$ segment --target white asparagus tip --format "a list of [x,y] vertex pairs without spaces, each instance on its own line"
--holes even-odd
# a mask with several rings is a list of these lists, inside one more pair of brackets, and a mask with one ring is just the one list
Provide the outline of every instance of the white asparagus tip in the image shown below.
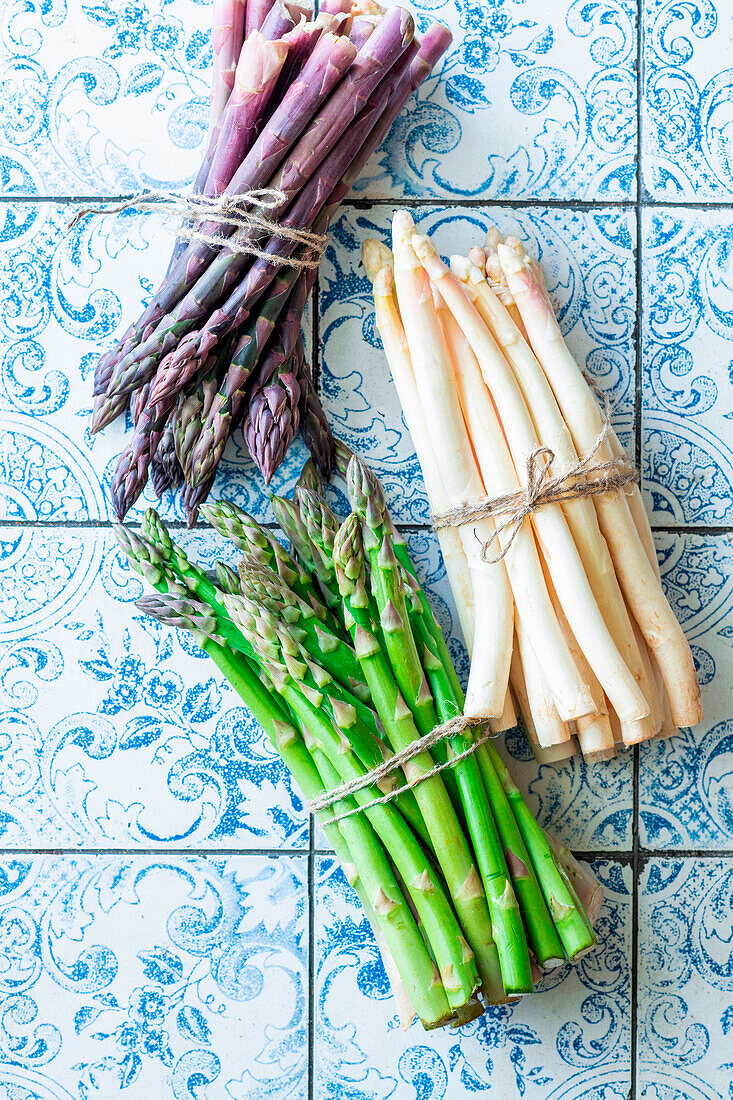
[[498,245],[504,243],[504,236],[496,225],[490,225],[487,230],[485,240],[485,249],[487,253],[495,252]]
[[388,297],[392,295],[394,284],[394,270],[391,264],[387,264],[379,269],[376,274],[373,281],[374,295],[381,297]]
[[486,280],[480,267],[469,258],[459,255],[455,255],[450,257],[450,266],[453,273],[461,282],[475,285]]
[[406,243],[411,237],[415,231],[415,224],[413,218],[407,210],[397,210],[393,216],[392,225],[392,231],[393,245],[396,249],[398,243]]
[[413,232],[411,239],[412,246],[416,254],[421,261],[437,254],[437,248],[431,239],[427,236]]
[[526,256],[527,254],[524,242],[515,234],[507,234],[504,239],[504,243],[515,251],[521,256]]
[[379,271],[387,266],[392,267],[394,262],[392,251],[377,238],[368,238],[363,243],[361,249],[361,258],[368,277],[373,284]]
[[486,252],[482,247],[474,245],[469,249],[468,258],[481,270],[485,269],[486,259]]
[[522,259],[515,249],[505,244],[498,244],[497,251],[503,271],[510,274],[516,274],[520,273],[524,270],[525,265]]

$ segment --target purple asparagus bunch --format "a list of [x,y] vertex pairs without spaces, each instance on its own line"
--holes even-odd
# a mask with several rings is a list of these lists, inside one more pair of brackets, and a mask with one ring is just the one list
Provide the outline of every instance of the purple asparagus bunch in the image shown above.
[[[115,510],[121,520],[151,479],[157,495],[182,485],[181,499],[192,523],[209,491],[231,433],[241,427],[251,454],[268,484],[299,428],[323,477],[330,475],[334,444],[305,355],[300,329],[302,314],[315,281],[320,249],[315,249],[372,152],[380,145],[407,100],[431,71],[451,42],[447,30],[435,23],[418,43],[410,14],[398,5],[386,9],[358,0],[322,0],[318,16],[297,0],[214,0],[212,42],[214,55],[209,140],[193,191],[209,199],[238,198],[240,216],[224,223],[202,215],[178,238],[165,277],[141,315],[99,361],[95,371],[92,431],[100,430],[132,406],[134,435],[118,461],[111,488]],[[265,188],[272,200],[264,210],[253,204],[248,193]]]

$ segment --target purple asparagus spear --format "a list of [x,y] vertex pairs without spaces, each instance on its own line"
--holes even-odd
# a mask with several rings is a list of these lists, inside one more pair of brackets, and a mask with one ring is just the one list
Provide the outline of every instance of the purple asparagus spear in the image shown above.
[[341,14],[348,16],[352,8],[351,0],[320,0],[319,11],[325,12],[331,14],[337,15]]
[[329,479],[333,468],[335,441],[319,399],[309,366],[305,360],[301,340],[300,350],[297,354],[297,361],[296,377],[300,391],[299,415],[301,434],[323,479]]
[[244,0],[214,0],[212,33],[213,69],[210,99],[210,114],[209,123],[210,131],[214,129],[225,107],[232,89],[236,67],[244,39],[245,9]]
[[358,50],[361,48],[374,31],[382,16],[370,15],[360,15],[353,18],[349,34],[350,39]]
[[246,35],[249,36],[253,30],[258,30],[262,27],[274,0],[248,0],[246,9],[245,30]]
[[243,46],[232,92],[221,122],[216,148],[204,190],[205,196],[216,197],[223,193],[243,158],[255,139],[288,53],[288,46],[286,41],[268,41],[259,31],[255,31],[248,38]]
[[[288,228],[308,228],[339,176],[386,106],[383,90],[389,86],[382,79],[395,62],[396,56],[412,43],[412,19],[402,8],[392,8],[365,45],[324,109],[270,183],[295,199],[279,221]],[[246,256],[225,248],[171,314],[162,319],[154,334],[118,364],[107,391],[109,395],[131,391],[148,378],[163,355],[175,348],[181,338],[237,283],[248,261]],[[294,252],[295,244],[276,235],[269,242],[264,250],[278,257],[286,257]],[[223,309],[228,317],[232,311],[231,299],[227,299],[206,330],[215,329]],[[248,239],[248,230],[237,231],[236,240]],[[247,276],[241,285],[246,293],[251,292]],[[246,301],[237,289],[232,296]],[[324,159],[329,168],[318,172]],[[187,354],[190,342],[185,342],[183,351]],[[367,106],[360,112],[368,92]],[[339,142],[346,130],[349,136]],[[244,323],[238,314],[236,324]],[[358,124],[348,122],[358,117]],[[261,278],[261,269],[254,276]]]
[[183,478],[183,473],[177,458],[175,450],[174,421],[170,419],[163,433],[159,444],[150,466],[150,477],[156,497],[160,500],[166,490],[178,488]]
[[[349,66],[356,55],[355,48],[347,38],[326,34],[319,40],[297,79],[291,86],[238,170],[227,191],[233,194],[264,186]],[[175,268],[161,286],[140,319],[133,326],[138,334],[159,321],[196,281],[206,268],[218,249],[202,243],[192,243]],[[146,353],[137,348],[117,359],[109,384]]]

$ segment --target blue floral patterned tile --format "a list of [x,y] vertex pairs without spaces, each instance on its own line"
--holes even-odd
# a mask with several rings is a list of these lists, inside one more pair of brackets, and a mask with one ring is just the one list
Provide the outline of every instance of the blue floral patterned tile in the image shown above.
[[[548,281],[563,329],[575,354],[608,394],[620,432],[627,440],[631,429],[635,378],[634,327],[634,216],[631,212],[602,209],[580,212],[555,209],[495,210],[431,207],[420,220],[420,229],[435,235],[437,246],[445,252],[467,251],[471,244],[482,243],[491,217],[504,232],[518,233],[545,263]],[[422,479],[375,327],[370,284],[360,264],[359,250],[364,239],[372,235],[388,240],[392,210],[377,206],[368,211],[353,210],[343,214],[333,227],[320,278],[320,336],[322,343],[322,390],[324,405],[334,430],[371,463],[384,481],[393,515],[401,522],[425,522],[428,516]]]
[[4,1011],[0,1028],[0,1093],[21,1100],[92,1100],[215,1097],[237,1100],[305,1100],[307,1093],[307,904],[305,859],[245,856],[223,859],[81,855],[3,858],[0,933]]
[[[187,633],[169,631],[136,610],[134,603],[147,587],[122,559],[111,531],[4,528],[0,533],[2,584],[0,611],[0,829],[3,848],[127,848],[176,847],[301,848],[308,845],[308,824],[297,789],[268,741],[219,672]],[[235,563],[237,552],[210,530],[179,537],[190,556],[210,567],[218,557]]]
[[[74,206],[50,203],[26,204],[0,204],[0,412],[6,429],[0,442],[0,518],[49,521],[111,519],[110,487],[117,457],[129,440],[132,426],[129,414],[93,438],[89,432],[93,369],[98,357],[128,325],[149,298],[164,271],[172,244],[172,236],[148,215],[127,213],[96,219],[89,217],[74,229],[67,228]],[[259,517],[272,520],[264,483],[246,450],[241,431],[233,433],[211,496],[230,498]],[[273,489],[291,487],[308,453],[298,438],[273,482]],[[182,521],[184,512],[168,492],[160,508],[164,516]],[[130,518],[156,502],[150,485]],[[306,340],[310,339],[307,315]]]
[[691,524],[719,526],[733,523],[733,458],[730,389],[733,366],[731,351],[731,243],[733,239],[733,219],[728,211],[646,210],[643,221],[643,441],[645,490],[653,521],[661,525]]
[[517,1004],[488,1011],[481,1019],[459,1030],[424,1032],[419,1022],[402,1031],[373,936],[355,896],[334,861],[323,856],[316,863],[316,943],[315,1094],[318,1098],[344,1095],[353,1100],[414,1100],[414,1096],[451,1100],[480,1094],[505,1100],[518,1095],[534,1100],[621,1100],[628,1095],[630,1072],[629,994],[630,988],[631,872],[617,863],[600,861],[593,865],[607,893],[597,929],[601,948],[583,958],[576,968],[564,967],[544,979],[541,988]]
[[730,121],[727,115],[727,104],[730,97],[730,71],[724,59],[729,45],[729,13],[724,5],[707,0],[686,4],[665,0],[642,0],[644,79],[642,106],[642,174],[644,189],[653,198],[671,201],[729,201],[733,175],[730,151]]
[[385,144],[365,170],[356,190],[368,196],[427,195],[481,198],[504,196],[567,199],[615,199],[635,196],[636,113],[635,108],[636,2],[615,0],[601,8],[575,0],[557,8],[532,0],[422,0],[412,5],[420,28],[437,19],[450,27],[455,39],[440,72],[427,80],[404,111]]
[[[615,851],[630,847],[633,797],[633,761],[630,753],[623,752],[614,760],[593,766],[588,765],[578,756],[567,762],[541,766],[536,763],[522,729],[516,729],[498,738],[498,746],[539,822],[572,848],[583,851]],[[468,660],[452,595],[445,572],[436,537],[431,531],[404,531],[409,550],[449,644],[457,671],[465,686],[468,674]],[[319,832],[317,842],[319,848],[331,850],[323,834]]]
[[[420,29],[437,18],[454,32],[454,45],[438,72],[425,83],[365,172],[359,190],[368,195],[415,194],[615,199],[633,196],[635,188],[636,113],[635,109],[636,5],[630,0],[615,0],[601,13],[576,0],[555,20],[538,0],[423,0],[413,6]],[[0,159],[2,190],[22,194],[111,194],[147,187],[179,188],[188,184],[200,162],[207,124],[210,47],[210,3],[199,0],[99,0],[76,4],[53,0],[37,7],[22,0],[8,0],[3,11]]]
[[671,738],[641,746],[640,791],[640,824],[642,843],[651,849],[733,849],[733,626],[733,543],[730,536],[656,533],[656,541],[666,592],[691,644],[702,689],[705,714],[703,723],[693,730],[684,729]]
[[640,875],[637,1064],[638,1096],[652,1100],[728,1100],[733,1072],[730,1035],[733,1028],[733,955],[731,951],[731,899],[733,888],[733,861],[721,859],[670,859],[652,858]]
[[144,188],[178,188],[186,185],[197,170],[208,123],[211,7],[208,0],[91,0],[87,3],[52,0],[39,4],[8,0],[2,11],[0,110],[0,182],[5,193],[66,195],[113,194]]

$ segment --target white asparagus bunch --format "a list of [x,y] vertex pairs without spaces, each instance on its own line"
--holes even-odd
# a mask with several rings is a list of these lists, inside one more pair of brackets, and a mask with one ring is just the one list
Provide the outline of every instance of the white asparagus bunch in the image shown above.
[[[629,746],[702,720],[701,695],[689,646],[663,592],[651,531],[637,484],[540,505],[516,527],[485,515],[438,526],[438,537],[472,663],[465,707],[468,717],[489,717],[495,730],[510,728],[516,718],[515,703],[538,761],[553,762],[572,755],[577,744],[588,762],[610,758],[620,744]],[[432,513],[439,516],[526,488],[528,461],[542,447],[552,451],[552,477],[571,475],[578,484],[587,475],[573,472],[588,454],[591,466],[623,457],[623,449],[560,331],[541,267],[516,239],[491,228],[484,243],[444,264],[430,238],[417,233],[410,214],[398,210],[393,219],[393,252],[376,240],[365,241],[361,255],[373,286],[377,326],[423,473]]]

